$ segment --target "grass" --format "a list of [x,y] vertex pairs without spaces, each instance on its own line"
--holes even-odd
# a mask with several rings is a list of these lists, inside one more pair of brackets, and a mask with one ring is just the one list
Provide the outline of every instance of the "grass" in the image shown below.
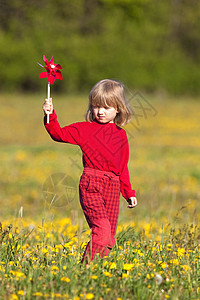
[[[110,256],[103,260],[99,258],[86,268],[79,263],[83,251],[90,234],[79,205],[78,194],[78,182],[82,170],[81,153],[76,146],[55,143],[49,137],[42,124],[43,114],[41,108],[43,100],[40,95],[0,95],[1,107],[0,116],[3,125],[0,130],[1,146],[0,151],[1,159],[0,172],[1,200],[0,255],[0,293],[6,299],[152,299],[200,299],[199,278],[199,249],[200,242],[199,221],[199,187],[200,169],[199,165],[200,127],[199,122],[200,116],[198,100],[192,99],[170,99],[158,98],[138,99],[147,110],[145,115],[136,98],[131,100],[136,113],[139,117],[125,127],[129,139],[130,149],[129,167],[132,186],[136,190],[138,201],[138,208],[129,211],[125,200],[121,198],[119,222],[116,245]],[[82,121],[87,107],[87,96],[55,97],[54,105],[62,126],[78,121]],[[55,180],[63,179],[64,185],[57,185],[58,198],[54,202],[45,195],[45,187],[49,185],[52,175]],[[68,186],[73,187],[70,194],[66,194]]]
[[58,222],[48,222],[38,226],[18,220],[18,228],[6,227],[0,229],[0,261],[1,295],[8,299],[55,299],[59,298],[66,299],[168,299],[197,299],[199,292],[199,228],[185,225],[182,229],[175,231],[168,227],[159,232],[159,226],[156,239],[148,238],[144,231],[137,231],[132,227],[118,229],[116,244],[109,257],[104,259],[97,258],[86,267],[79,262],[85,245],[83,241],[89,239],[88,232],[84,233],[79,232],[79,228],[71,223],[70,219],[63,219]]

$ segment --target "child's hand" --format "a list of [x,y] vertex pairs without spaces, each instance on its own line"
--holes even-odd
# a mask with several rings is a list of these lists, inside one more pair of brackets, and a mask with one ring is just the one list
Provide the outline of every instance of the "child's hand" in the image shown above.
[[137,201],[136,197],[132,197],[128,199],[128,204],[129,202],[128,208],[135,208],[133,207],[137,206]]
[[49,113],[50,115],[53,111],[53,107],[52,98],[48,99],[45,99],[45,101],[43,105],[43,110],[45,114]]

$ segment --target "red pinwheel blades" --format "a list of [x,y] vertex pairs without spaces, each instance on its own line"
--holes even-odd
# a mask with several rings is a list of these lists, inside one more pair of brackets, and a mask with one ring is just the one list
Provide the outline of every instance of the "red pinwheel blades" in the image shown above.
[[62,68],[60,64],[55,64],[53,58],[53,57],[48,61],[45,56],[46,55],[43,55],[43,59],[45,63],[46,66],[45,67],[42,65],[38,63],[40,66],[46,69],[46,72],[41,72],[39,78],[47,78],[49,83],[52,84],[54,83],[55,79],[59,79],[61,80],[63,79],[62,74],[60,70]]

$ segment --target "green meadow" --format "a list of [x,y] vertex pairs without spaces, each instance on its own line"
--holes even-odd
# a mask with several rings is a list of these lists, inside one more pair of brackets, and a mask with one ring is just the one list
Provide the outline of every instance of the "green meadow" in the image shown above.
[[[200,232],[199,221],[200,211],[199,207],[200,173],[199,157],[200,143],[200,114],[198,99],[169,97],[163,94],[152,96],[139,92],[129,100],[136,114],[131,122],[124,127],[129,138],[130,152],[129,169],[132,186],[136,191],[138,206],[130,211],[125,200],[121,197],[119,223],[116,238],[116,244],[109,256],[103,259],[98,258],[85,267],[79,263],[90,234],[79,204],[78,185],[82,169],[81,152],[77,146],[57,143],[50,138],[43,125],[43,117],[42,104],[45,98],[39,94],[0,95],[1,106],[0,115],[1,120],[0,137],[1,141],[0,154],[1,159],[0,170],[0,201],[1,205],[0,216],[0,293],[3,299],[143,299],[200,299],[200,267]],[[61,127],[84,119],[88,101],[87,95],[53,96],[54,105]],[[57,181],[50,198],[47,189],[51,187],[52,180]],[[63,185],[58,183],[64,178]]]

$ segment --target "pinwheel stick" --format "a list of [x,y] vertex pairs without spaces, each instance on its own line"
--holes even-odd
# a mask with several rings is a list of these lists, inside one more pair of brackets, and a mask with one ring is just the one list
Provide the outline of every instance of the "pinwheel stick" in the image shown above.
[[[48,89],[47,93],[48,97],[48,101],[50,98],[50,83],[48,80]],[[50,112],[48,110],[47,112],[47,123],[49,123],[49,116]]]

